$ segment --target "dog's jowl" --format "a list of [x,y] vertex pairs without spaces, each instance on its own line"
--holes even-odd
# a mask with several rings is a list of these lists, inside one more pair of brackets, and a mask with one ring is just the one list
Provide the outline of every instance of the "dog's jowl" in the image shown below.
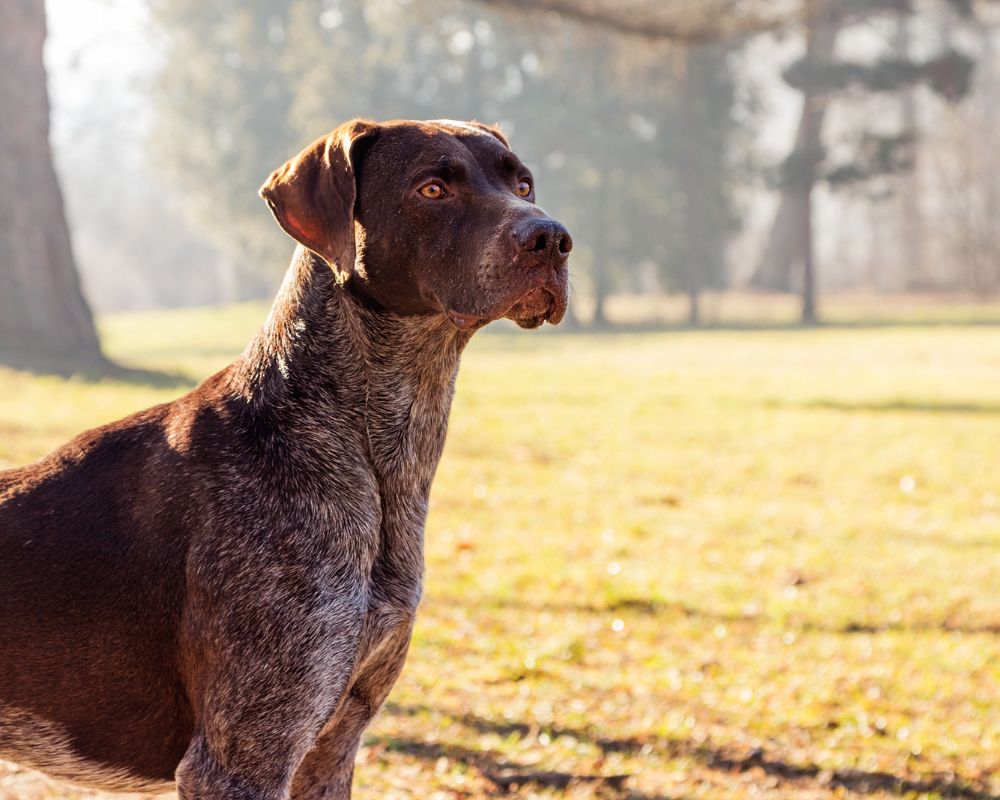
[[401,671],[421,590],[423,531],[431,482],[441,453],[460,354],[474,331],[504,316],[527,328],[560,321],[566,310],[570,234],[535,204],[533,178],[498,131],[475,123],[354,121],[313,143],[270,176],[260,191],[281,227],[299,243],[273,308],[259,333],[235,362],[180,399],[85,433],[33,465],[0,473],[0,756],[62,779],[107,790],[160,792],[176,786],[181,798],[347,798],[358,739]]

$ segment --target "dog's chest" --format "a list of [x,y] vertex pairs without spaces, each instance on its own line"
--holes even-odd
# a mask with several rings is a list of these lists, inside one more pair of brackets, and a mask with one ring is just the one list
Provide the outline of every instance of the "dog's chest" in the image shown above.
[[431,485],[444,445],[452,394],[451,379],[434,385],[419,381],[399,388],[392,401],[381,404],[381,413],[369,422],[369,438],[372,462],[379,488],[381,507],[381,545],[371,577],[375,594],[386,594],[409,610],[414,610],[420,595],[423,566],[423,539]]
[[[384,684],[385,692],[394,681],[406,652],[422,589],[424,532],[431,484],[443,447],[451,395],[449,390],[446,397],[402,396],[393,406],[393,414],[380,416],[369,429],[372,464],[378,482],[381,514],[379,551],[374,561],[368,588],[369,606],[357,655],[355,680],[367,685],[373,681]],[[377,696],[381,690],[370,688]]]

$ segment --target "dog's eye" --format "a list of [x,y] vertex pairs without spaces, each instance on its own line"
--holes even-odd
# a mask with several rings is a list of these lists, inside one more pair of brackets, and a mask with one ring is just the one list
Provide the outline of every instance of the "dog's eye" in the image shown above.
[[440,183],[435,181],[436,182],[430,182],[424,185],[419,189],[419,193],[423,196],[430,199],[440,199],[446,196],[447,192],[445,189]]
[[521,197],[528,197],[531,193],[533,188],[531,182],[527,180],[522,180],[517,183],[516,194]]

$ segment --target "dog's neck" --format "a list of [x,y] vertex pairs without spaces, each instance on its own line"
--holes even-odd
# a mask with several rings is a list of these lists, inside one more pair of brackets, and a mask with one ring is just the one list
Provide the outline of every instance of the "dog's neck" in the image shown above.
[[[400,316],[375,308],[347,285],[338,282],[328,264],[299,246],[266,323],[231,372],[230,385],[246,401],[252,413],[272,417],[279,408],[282,424],[296,430],[327,431],[332,438],[360,435],[383,491],[426,498],[443,445],[460,355],[472,334],[459,331],[442,315]],[[322,436],[315,436],[301,446],[322,446]],[[398,485],[405,479],[414,486]]]

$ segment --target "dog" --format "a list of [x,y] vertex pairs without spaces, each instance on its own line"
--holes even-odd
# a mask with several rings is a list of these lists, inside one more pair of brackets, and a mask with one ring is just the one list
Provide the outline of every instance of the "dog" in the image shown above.
[[526,329],[560,321],[567,309],[570,234],[536,204],[533,178],[498,129],[475,122],[354,120],[317,140],[273,173],[259,190],[281,228],[298,242],[291,264],[264,326],[237,360],[183,397],[82,434],[35,464],[0,473],[0,757],[78,784],[110,791],[159,792],[176,788],[181,800],[336,800],[349,797],[359,738],[401,672],[421,594],[424,525],[432,479],[441,454],[460,356],[475,330],[505,316]]

